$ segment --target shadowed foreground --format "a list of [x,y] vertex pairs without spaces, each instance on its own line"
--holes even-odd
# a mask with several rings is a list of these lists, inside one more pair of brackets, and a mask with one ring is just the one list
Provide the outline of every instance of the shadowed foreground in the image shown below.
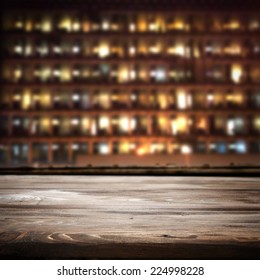
[[94,176],[0,176],[0,257],[7,259],[123,259],[251,259],[260,257],[260,187],[259,178],[193,177],[162,177],[142,176],[138,177]]

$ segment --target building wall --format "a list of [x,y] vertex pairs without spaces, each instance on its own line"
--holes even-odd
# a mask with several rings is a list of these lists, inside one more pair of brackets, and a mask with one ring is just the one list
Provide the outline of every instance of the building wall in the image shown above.
[[237,165],[248,165],[250,166],[255,165],[259,165],[260,159],[260,155],[246,155],[242,156],[236,155],[228,155],[230,156],[222,155],[155,155],[147,155],[141,156],[127,155],[111,155],[109,156],[102,156],[102,158],[95,156],[79,156],[77,162],[78,166],[123,166],[177,166],[175,167],[184,166],[201,166],[205,165],[214,166],[229,166],[234,164]]
[[182,165],[188,154],[194,164],[229,163],[230,157],[234,157],[234,162],[256,164],[255,155],[260,154],[260,18],[258,10],[235,9],[232,13],[223,9],[184,9],[174,1],[174,9],[166,9],[166,4],[158,8],[152,8],[156,1],[130,9],[111,4],[107,8],[98,1],[94,9],[77,5],[70,8],[66,5],[51,10],[35,8],[7,8],[3,14],[3,33],[0,108],[0,165],[61,164],[81,165],[82,159],[93,160],[93,165],[102,165],[104,160],[129,157],[129,161],[141,161],[141,156],[151,158],[151,162],[166,164],[173,156],[178,164]]

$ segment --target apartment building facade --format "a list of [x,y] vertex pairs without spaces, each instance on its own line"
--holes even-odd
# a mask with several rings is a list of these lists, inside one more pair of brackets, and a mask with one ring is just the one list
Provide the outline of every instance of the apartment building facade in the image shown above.
[[[0,161],[2,166],[33,165],[74,165],[78,166],[93,165],[199,165],[208,163],[212,165],[243,164],[259,164],[260,157],[260,9],[249,7],[232,9],[214,8],[202,1],[193,2],[192,9],[188,1],[161,0],[133,1],[101,1],[65,1],[66,5],[49,3],[47,8],[44,3],[25,8],[20,5],[4,8],[2,19],[2,59],[0,107]],[[196,8],[195,3],[202,2]]]

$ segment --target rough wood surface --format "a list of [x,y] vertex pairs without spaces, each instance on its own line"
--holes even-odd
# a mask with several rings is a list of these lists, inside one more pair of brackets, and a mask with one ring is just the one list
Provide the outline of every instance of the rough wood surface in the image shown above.
[[55,258],[82,258],[101,259],[118,258],[122,259],[131,258],[162,259],[181,258],[188,259],[215,258],[260,258],[260,183],[259,178],[192,177],[163,177],[145,176],[135,177],[113,176],[0,176],[0,258]]

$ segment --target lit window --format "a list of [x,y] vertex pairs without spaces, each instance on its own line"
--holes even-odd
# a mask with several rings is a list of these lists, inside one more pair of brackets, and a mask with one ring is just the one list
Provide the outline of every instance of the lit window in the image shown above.
[[183,56],[185,56],[185,46],[180,44],[178,44],[177,46],[176,44],[175,51],[176,55]]
[[165,152],[165,144],[163,143],[152,143],[150,146],[150,152],[151,154],[162,153],[164,150]]
[[183,19],[179,17],[177,18],[172,22],[168,24],[169,31],[170,30],[184,30],[185,28],[185,24]]
[[77,118],[75,118],[71,120],[71,124],[77,126],[75,125],[79,125],[79,119]]
[[216,143],[215,143],[210,143],[209,148],[210,152],[214,153],[215,151],[216,153],[217,145]]
[[56,77],[60,77],[60,70],[59,69],[55,69],[53,72],[53,75]]
[[128,129],[128,124],[129,122],[128,117],[120,117],[119,121],[120,127],[120,128],[122,131],[126,131],[127,133]]
[[57,144],[53,144],[52,146],[52,150],[58,150],[59,149],[59,145]]
[[99,154],[103,154],[104,155],[109,154],[109,145],[106,143],[99,143]]
[[131,80],[135,80],[137,76],[137,75],[136,71],[132,69],[130,72],[130,78]]
[[72,99],[74,101],[79,101],[80,97],[79,94],[73,94]]
[[185,48],[184,44],[179,43],[173,47],[171,47],[169,48],[168,53],[172,55],[180,56],[184,57],[185,55]]
[[54,46],[53,50],[55,54],[61,54],[62,52],[61,47],[59,46]]
[[99,128],[102,129],[108,129],[109,127],[109,118],[106,116],[101,116],[99,119]]
[[28,56],[32,54],[32,46],[31,45],[27,45],[25,48],[25,56]]
[[72,74],[75,78],[76,77],[80,76],[80,71],[77,69],[73,69]]
[[214,100],[214,95],[212,93],[208,93],[207,96],[207,100],[210,105]]
[[260,23],[258,19],[251,19],[249,25],[249,30],[256,30],[260,28]]
[[14,52],[17,54],[22,54],[23,52],[23,47],[20,45],[16,45],[14,48]]
[[188,145],[182,145],[181,148],[181,153],[184,154],[191,154],[192,152],[192,150],[190,146]]
[[155,23],[153,22],[149,24],[149,31],[152,31],[153,32],[157,30],[157,27]]
[[13,98],[15,101],[20,101],[21,99],[21,95],[19,94],[15,94]]
[[138,149],[136,151],[136,152],[138,156],[142,156],[146,154],[147,152],[147,148],[143,146],[142,146],[138,147]]
[[20,126],[21,124],[21,120],[16,118],[17,119],[13,119],[13,125],[16,126]]
[[255,45],[254,48],[254,53],[258,54],[259,52],[260,54],[260,45]]
[[236,30],[240,28],[240,24],[239,20],[235,19],[232,19],[232,20],[225,24],[224,23],[224,27],[223,25],[224,29],[231,30]]
[[149,51],[151,54],[155,54],[154,55],[159,53],[160,52],[160,48],[156,45],[152,45],[154,46],[150,46]]
[[228,120],[227,123],[227,134],[230,135],[234,135],[235,133],[235,122],[232,118],[231,120]]
[[48,33],[46,32],[50,32],[52,29],[52,24],[51,19],[44,19],[43,23],[42,24],[42,31]]
[[177,131],[180,133],[186,132],[188,127],[188,123],[186,118],[184,117],[178,117],[177,120]]
[[237,153],[242,154],[246,153],[247,152],[247,148],[245,142],[243,141],[237,141],[236,144],[236,149]]
[[137,99],[137,97],[135,93],[132,93],[130,99],[131,97],[131,101],[136,101]]
[[92,136],[97,135],[97,129],[96,122],[93,120],[91,123],[91,135],[94,135]]
[[69,68],[64,66],[61,70],[61,80],[62,82],[66,82],[71,80],[71,73]]
[[177,107],[180,109],[186,109],[187,107],[186,93],[183,91],[179,91],[177,94]]
[[102,58],[109,56],[110,53],[109,49],[109,45],[105,43],[104,43],[100,45],[99,50],[99,57]]
[[14,156],[18,156],[20,154],[20,150],[18,145],[13,145],[13,154]]
[[168,105],[168,101],[167,94],[163,93],[159,93],[158,98],[158,102],[159,104],[161,109],[167,109]]
[[205,52],[208,53],[212,53],[213,49],[213,48],[211,45],[207,45],[205,48]]
[[72,28],[72,25],[71,18],[67,17],[64,17],[61,21],[59,25],[59,28],[68,32],[70,32]]
[[72,53],[74,54],[78,54],[80,51],[80,46],[76,45],[75,44],[72,48]]
[[258,116],[254,118],[253,123],[254,128],[258,131],[260,131],[260,117]]
[[20,18],[16,20],[14,25],[16,29],[22,29],[24,25],[24,23],[22,19]]
[[79,150],[79,144],[72,144],[72,149],[75,150]]
[[106,31],[110,29],[109,28],[110,26],[108,21],[106,20],[105,19],[102,23],[102,30]]
[[25,110],[29,109],[31,104],[31,96],[30,92],[25,92],[23,96],[22,104],[22,108]]
[[231,69],[232,73],[231,76],[232,80],[234,83],[238,83],[241,82],[242,75],[243,73],[241,65],[235,64],[236,65],[232,65],[232,71]]
[[48,131],[50,127],[50,119],[48,118],[42,118],[40,122],[42,130],[43,131]]
[[49,52],[48,47],[46,43],[41,44],[40,46],[36,47],[36,50],[38,53],[39,54],[42,56],[46,56],[48,53]]
[[118,79],[119,77],[119,82],[127,82],[129,79],[129,70],[127,66],[126,65],[122,65],[120,71],[119,70],[119,75]]
[[119,149],[120,154],[128,154],[130,151],[130,143],[126,142],[122,142],[121,144],[120,142]]
[[129,48],[129,52],[130,56],[134,56],[136,53],[136,48],[134,46],[130,46]]
[[52,119],[52,124],[55,126],[59,125],[60,123],[59,119],[55,118],[56,119]]
[[49,67],[45,66],[41,71],[40,69],[40,77],[42,81],[45,81],[49,79],[51,75],[51,69]]
[[217,152],[221,154],[225,154],[227,151],[227,146],[225,142],[219,142],[221,143],[217,143]]
[[135,130],[137,125],[137,121],[135,117],[134,117],[132,118],[131,118],[130,122],[130,126],[131,130]]
[[22,69],[19,67],[17,67],[14,71],[14,80],[17,81],[22,77]]
[[79,21],[77,20],[75,20],[72,24],[72,30],[77,32],[78,31],[79,31],[81,26]]
[[134,23],[130,23],[129,26],[129,31],[131,32],[135,32],[136,30],[136,25]]
[[228,55],[240,55],[241,53],[241,47],[239,43],[232,43],[232,44],[227,46],[227,47],[224,48],[224,53]]
[[156,79],[158,82],[165,81],[166,79],[166,71],[164,69],[160,68],[158,70],[157,68],[156,75]]

